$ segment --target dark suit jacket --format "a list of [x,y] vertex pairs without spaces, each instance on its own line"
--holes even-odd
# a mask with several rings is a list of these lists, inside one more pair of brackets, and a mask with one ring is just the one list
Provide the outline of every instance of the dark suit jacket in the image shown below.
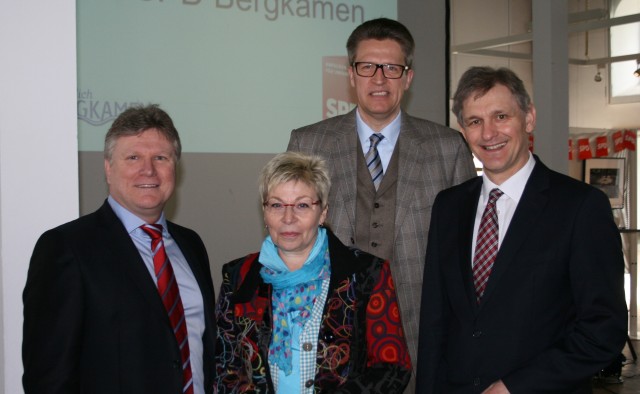
[[[23,383],[26,394],[43,393],[138,394],[142,393],[169,394],[182,394],[182,373],[179,349],[166,312],[153,281],[134,244],[124,227],[106,201],[98,211],[46,232],[38,240],[32,256],[23,298],[24,304]],[[201,239],[194,231],[168,222],[168,228],[189,264],[201,290],[204,303],[206,329],[203,339],[204,351],[205,387],[209,393],[212,389],[215,332],[214,309],[214,295],[207,253]]]
[[607,197],[600,191],[586,184],[550,170],[536,158],[537,162],[522,195],[499,251],[481,305],[476,304],[472,280],[471,251],[475,214],[482,183],[481,176],[438,194],[433,210],[423,289],[417,378],[419,393],[479,393],[496,380],[502,379],[511,393],[555,392],[562,393],[590,393],[590,377],[612,362],[623,348],[627,333],[627,314],[623,284],[624,266],[619,232],[614,223]]
[[[398,155],[398,172],[395,213],[394,248],[393,256],[390,261],[402,316],[402,320],[413,364],[416,365],[421,287],[431,207],[438,192],[476,176],[471,154],[462,136],[459,132],[433,122],[411,116],[403,111],[397,149]],[[345,245],[354,246],[375,254],[367,245],[354,245],[356,225],[357,167],[357,150],[361,149],[356,128],[356,109],[345,115],[338,116],[292,131],[287,150],[319,155],[326,159],[332,182],[329,199],[329,208],[326,222]]]

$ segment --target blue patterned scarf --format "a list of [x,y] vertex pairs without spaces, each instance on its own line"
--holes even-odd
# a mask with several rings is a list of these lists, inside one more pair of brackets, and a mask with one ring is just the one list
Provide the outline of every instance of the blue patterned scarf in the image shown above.
[[[291,328],[293,324],[303,327],[306,321],[310,318],[314,303],[321,290],[322,280],[330,276],[328,244],[325,228],[319,228],[315,243],[307,259],[301,268],[291,273],[278,254],[277,248],[269,235],[264,241],[260,252],[259,261],[263,266],[260,271],[260,275],[266,283],[270,283],[273,287],[272,299],[273,315],[273,334],[269,349],[269,359],[279,367],[287,375],[291,374],[292,369]],[[292,318],[292,314],[298,312],[296,316]]]

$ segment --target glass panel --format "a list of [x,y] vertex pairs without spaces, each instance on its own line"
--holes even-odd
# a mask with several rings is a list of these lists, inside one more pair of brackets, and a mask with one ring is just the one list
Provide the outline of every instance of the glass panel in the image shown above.
[[[640,79],[634,75],[634,71],[639,67],[637,61],[632,60],[628,61],[611,63],[611,103],[635,102],[640,101]],[[628,55],[640,52],[640,23],[634,23],[610,27],[610,52],[611,56],[619,56]],[[618,0],[612,1],[611,8],[611,18],[620,17],[640,13],[640,0]]]

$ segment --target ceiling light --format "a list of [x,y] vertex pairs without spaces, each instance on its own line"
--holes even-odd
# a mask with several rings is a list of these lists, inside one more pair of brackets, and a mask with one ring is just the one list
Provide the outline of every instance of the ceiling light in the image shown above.
[[602,71],[605,67],[605,64],[597,64],[597,72],[594,77],[594,81],[598,83],[602,81],[601,69]]
[[597,82],[601,82],[602,80],[601,74],[599,70],[596,75],[594,77],[594,81]]

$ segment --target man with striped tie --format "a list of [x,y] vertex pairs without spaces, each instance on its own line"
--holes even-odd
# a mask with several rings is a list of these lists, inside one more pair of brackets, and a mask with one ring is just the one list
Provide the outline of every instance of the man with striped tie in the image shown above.
[[[353,246],[390,261],[407,342],[414,368],[417,360],[418,328],[422,277],[432,203],[439,191],[476,176],[471,154],[459,132],[427,120],[411,116],[401,109],[402,98],[410,87],[414,74],[412,67],[414,52],[414,41],[408,29],[397,21],[385,18],[379,18],[364,22],[353,31],[347,41],[349,79],[357,97],[357,108],[344,115],[337,116],[292,131],[288,150],[323,156],[328,163],[332,184],[329,197],[327,224],[345,245]],[[413,393],[414,375],[405,392]]]
[[179,135],[168,114],[155,105],[128,108],[114,121],[105,138],[104,162],[109,195],[103,206],[93,213],[48,231],[40,237],[33,252],[23,297],[24,303],[23,382],[25,393],[105,393],[203,394],[212,392],[214,345],[215,341],[214,294],[207,253],[199,236],[193,231],[168,221],[162,210],[175,189],[176,168],[181,152]]

